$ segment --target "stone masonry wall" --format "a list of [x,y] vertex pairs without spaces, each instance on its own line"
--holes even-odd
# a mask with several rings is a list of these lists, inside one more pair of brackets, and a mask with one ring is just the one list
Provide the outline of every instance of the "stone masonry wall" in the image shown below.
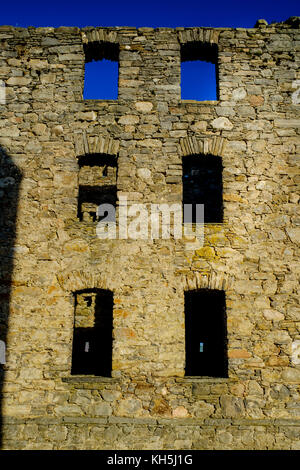
[[[27,28],[0,27],[0,79],[5,83],[6,103],[0,105],[0,149],[1,153],[0,196],[11,231],[0,239],[1,259],[0,286],[2,338],[7,342],[7,353],[2,391],[3,449],[299,449],[299,398],[300,360],[298,250],[299,239],[297,150],[299,146],[299,55],[299,22],[295,18],[284,23],[267,25],[262,20],[254,29],[206,28]],[[118,200],[127,195],[128,203],[180,203],[182,199],[182,159],[196,153],[222,157],[224,222],[205,226],[204,246],[193,250],[186,239],[102,240],[96,237],[96,223],[86,215],[81,221],[77,218],[79,181],[96,181],[98,176],[78,167],[78,157],[102,152],[117,158],[117,173],[113,168],[108,176],[117,186]],[[184,377],[185,349],[184,291],[200,288],[225,289],[228,341],[228,378]],[[112,378],[71,375],[71,365],[75,291],[94,288],[109,289],[114,293]],[[181,101],[180,84],[181,67],[180,46],[195,41],[218,45],[218,101]],[[101,41],[119,45],[119,100],[82,100],[85,66],[84,45]],[[13,215],[18,189],[18,208]]]

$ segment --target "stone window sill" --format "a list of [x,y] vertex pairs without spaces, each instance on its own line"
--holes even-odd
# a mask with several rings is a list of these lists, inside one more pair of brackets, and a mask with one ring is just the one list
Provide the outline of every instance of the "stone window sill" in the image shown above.
[[87,105],[89,106],[89,105],[93,106],[96,105],[100,105],[100,106],[107,103],[108,104],[116,104],[118,101],[118,99],[82,99],[82,102]]
[[[110,383],[116,383],[120,382],[120,378],[113,377],[109,377],[81,375],[75,376],[63,377],[62,380],[63,382],[73,384],[92,384],[103,383],[101,384]],[[213,383],[211,384],[222,383],[237,382],[239,378],[233,377],[227,378],[215,377],[191,376],[184,377],[175,377],[175,382],[183,384],[192,383]],[[170,379],[170,377],[166,377],[166,380]]]
[[178,383],[220,383],[237,382],[239,378],[232,377],[228,378],[216,377],[191,376],[188,376],[184,377],[177,378],[174,380]]
[[219,104],[220,100],[209,100],[205,101],[191,100],[183,99],[180,101],[184,104],[195,104],[204,105],[202,104],[209,105],[214,105],[214,106]]
[[70,383],[115,383],[119,381],[119,379],[117,378],[111,377],[95,376],[91,376],[86,375],[82,376],[82,375],[75,376],[76,375],[69,377],[63,377],[62,380],[63,382]]

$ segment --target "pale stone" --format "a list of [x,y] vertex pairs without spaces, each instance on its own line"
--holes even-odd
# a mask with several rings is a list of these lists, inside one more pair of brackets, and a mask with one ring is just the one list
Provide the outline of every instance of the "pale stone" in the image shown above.
[[64,132],[63,126],[62,125],[59,125],[55,126],[52,130],[52,132],[53,134],[59,136],[57,135],[62,135]]
[[235,116],[235,111],[232,106],[218,106],[220,107],[216,107],[216,114],[219,116],[224,116],[226,117]]
[[265,404],[265,400],[264,400],[260,398],[246,398],[244,402],[245,404],[245,411],[249,417],[259,419],[264,417],[262,410],[264,408]]
[[179,406],[173,410],[172,413],[173,417],[176,418],[184,418],[188,416],[188,412],[185,407],[181,406]]
[[46,130],[47,130],[47,126],[46,125],[41,123],[37,123],[32,127],[33,133],[37,135],[41,135],[45,134]]
[[300,369],[292,368],[286,368],[282,373],[282,378],[285,384],[286,383],[299,383],[300,381]]
[[277,281],[267,281],[263,283],[263,290],[264,294],[275,294],[277,292],[278,286]]
[[289,237],[293,243],[295,243],[300,244],[300,228],[287,228],[286,231]]
[[284,320],[284,315],[278,311],[271,309],[265,309],[263,312],[264,317],[268,320],[277,321]]
[[16,254],[17,253],[25,254],[29,252],[29,248],[25,246],[14,245],[13,250]]
[[20,378],[26,380],[30,380],[41,379],[43,375],[41,370],[39,368],[27,367],[20,370]]
[[149,169],[145,168],[139,168],[137,171],[137,176],[143,180],[147,181],[151,179],[151,171]]
[[241,87],[234,89],[232,93],[232,99],[236,101],[244,99],[247,95],[245,88]]
[[219,431],[218,434],[218,438],[222,444],[227,445],[231,444],[233,440],[233,435],[226,431]]
[[111,406],[107,403],[99,403],[101,404],[94,405],[94,412],[95,416],[110,416],[112,413]]
[[29,64],[31,68],[35,69],[46,68],[48,67],[48,63],[47,60],[35,59],[30,59]]
[[274,126],[280,128],[296,128],[300,127],[300,119],[275,119],[274,122]]
[[82,410],[78,405],[74,404],[67,404],[65,405],[60,405],[55,407],[55,413],[59,416],[81,416],[83,415],[83,411]]
[[299,365],[300,363],[300,340],[294,340],[292,344],[292,363],[295,365]]
[[140,146],[145,147],[154,148],[158,148],[162,147],[162,142],[160,140],[154,139],[145,139],[139,142],[139,144]]
[[266,142],[262,140],[256,142],[253,142],[251,145],[252,149],[257,152],[260,152],[264,150],[266,146]]
[[141,80],[135,79],[119,79],[119,87],[137,88],[142,86],[145,83]]
[[283,330],[284,331],[280,331],[270,332],[269,337],[273,340],[275,344],[290,344],[291,342],[291,338],[288,332]]
[[193,414],[198,418],[207,418],[213,415],[215,409],[214,405],[213,405],[202,400],[203,401],[199,401],[194,405]]
[[196,121],[191,127],[192,130],[197,133],[199,132],[206,131],[207,126],[207,122],[205,121]]
[[31,82],[31,78],[29,77],[12,77],[8,79],[7,82],[8,85],[26,86],[27,85]]
[[[252,330],[253,332],[254,325],[250,320],[245,318],[242,322],[237,318],[228,321],[230,329],[236,333],[238,333],[244,335],[251,335]],[[248,353],[241,350],[240,353],[241,354],[245,357],[249,357],[249,350]],[[233,351],[232,349],[230,353],[234,355]]]
[[69,53],[70,54],[61,54],[58,56],[58,60],[61,62],[68,61],[66,62],[70,61],[74,60],[74,61],[78,60],[78,56],[77,54],[73,54]]
[[6,404],[2,405],[2,416],[14,416],[18,417],[21,416],[25,416],[29,414],[30,412],[30,405],[18,405],[20,404],[11,405],[4,403]]
[[101,394],[104,400],[109,402],[113,402],[118,399],[121,398],[122,395],[121,392],[117,391],[102,390]]
[[93,111],[89,111],[91,112],[82,112],[78,113],[78,119],[85,121],[95,121],[97,118],[97,114]]
[[56,79],[56,74],[52,73],[48,73],[46,74],[42,74],[41,77],[41,83],[55,83]]
[[0,137],[18,137],[20,134],[20,132],[17,126],[13,125],[5,128],[0,129]]
[[37,100],[38,101],[46,101],[48,102],[53,100],[53,91],[54,90],[46,88],[48,89],[37,89],[33,90],[32,95],[33,99]]
[[236,111],[240,117],[241,118],[249,117],[256,118],[255,111],[252,106],[248,105],[250,106],[238,106]]
[[150,102],[142,101],[140,101],[135,103],[135,106],[138,111],[146,113],[151,112],[151,111],[153,108],[153,104]]
[[175,138],[177,138],[186,137],[187,133],[185,130],[178,130],[174,131],[170,131],[170,137]]
[[239,397],[243,397],[244,395],[245,390],[245,386],[242,384],[232,384],[234,385],[230,386],[230,392],[234,395]]
[[250,380],[248,386],[248,390],[250,395],[261,396],[264,394],[264,390],[263,389],[259,384],[258,382],[254,380]]
[[235,286],[236,292],[243,294],[260,293],[262,292],[262,286],[260,281],[248,280],[250,281],[244,280],[246,281],[236,281]]
[[222,411],[225,417],[230,417],[234,418],[243,415],[244,411],[244,403],[242,399],[237,397],[227,396],[229,395],[224,395],[220,397],[220,402]]
[[142,408],[141,403],[141,401],[135,398],[129,398],[120,401],[117,409],[117,413],[121,416],[130,416],[135,415],[135,414],[140,412]]
[[230,150],[244,152],[246,151],[246,143],[243,141],[230,141],[229,143],[228,141],[227,147],[228,151],[230,148]]
[[122,116],[119,120],[119,124],[132,125],[137,124],[139,121],[139,117],[135,115],[124,115],[126,116]]
[[224,117],[220,117],[215,119],[211,122],[211,123],[214,128],[217,129],[231,130],[233,128],[233,124],[230,122],[228,118]]
[[286,235],[283,230],[279,229],[274,229],[270,231],[270,233],[272,237],[275,241],[279,241],[284,240],[286,239]]

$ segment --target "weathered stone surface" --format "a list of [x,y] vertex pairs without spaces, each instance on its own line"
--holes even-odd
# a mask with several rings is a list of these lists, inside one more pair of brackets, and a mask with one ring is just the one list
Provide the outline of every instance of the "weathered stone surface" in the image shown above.
[[178,418],[184,418],[188,416],[188,411],[182,406],[177,406],[173,411],[173,417]]
[[135,398],[129,398],[120,401],[117,410],[118,415],[123,416],[132,416],[136,415],[140,412],[142,407],[141,404],[140,400],[139,400]]
[[12,77],[7,80],[7,85],[25,86],[29,84],[31,80],[31,78],[29,77]]
[[135,109],[136,107],[137,111],[144,112],[146,113],[151,111],[153,108],[153,104],[150,102],[139,101],[135,103]]
[[233,125],[229,119],[225,117],[221,117],[214,119],[211,124],[215,129],[219,129],[230,130],[233,128]]
[[240,398],[223,395],[220,399],[221,408],[223,413],[225,417],[231,417],[233,418],[238,417],[243,415],[245,411],[244,404],[243,400]]
[[284,315],[276,310],[267,309],[263,311],[263,313],[264,317],[268,320],[279,321],[284,319]]
[[151,171],[147,168],[139,168],[137,171],[137,176],[143,180],[147,181],[147,180],[151,179]]
[[113,413],[112,412],[110,405],[106,403],[101,403],[94,406],[94,410],[95,416],[109,416]]
[[235,100],[240,100],[244,99],[247,95],[245,88],[241,87],[234,89],[232,93],[232,99]]
[[300,244],[300,228],[287,228],[286,230],[292,242],[299,244]]
[[300,340],[294,340],[292,344],[292,363],[296,365],[299,365],[300,363]]
[[251,95],[249,98],[249,101],[252,106],[262,106],[264,103],[264,97],[262,96]]
[[295,368],[288,368],[282,372],[282,379],[287,383],[299,383],[300,379],[300,370]]
[[138,123],[139,121],[139,117],[135,115],[125,115],[127,116],[122,116],[119,120],[119,124],[129,125],[133,125]]

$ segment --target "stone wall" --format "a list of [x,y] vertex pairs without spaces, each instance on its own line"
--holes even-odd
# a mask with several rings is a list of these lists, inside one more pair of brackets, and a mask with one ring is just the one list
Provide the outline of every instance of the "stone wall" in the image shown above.
[[[27,28],[0,27],[0,78],[6,85],[6,104],[0,104],[0,143],[3,170],[8,164],[16,170],[0,174],[0,193],[5,208],[14,206],[18,189],[18,212],[10,210],[11,231],[0,239],[1,260],[0,285],[2,338],[7,342],[7,354],[2,391],[3,449],[299,449],[299,384],[300,380],[298,254],[299,233],[297,213],[298,192],[299,102],[298,20],[294,18],[282,23],[268,25],[261,20],[254,29],[208,28]],[[100,176],[78,167],[79,157],[100,152],[117,159],[117,172],[112,168],[108,176],[116,188],[119,202],[125,195],[130,203],[180,203],[182,199],[182,159],[198,153],[222,157],[224,221],[205,225],[204,245],[194,249],[186,239],[102,240],[96,236],[96,224],[88,215],[88,206],[82,221],[78,219],[78,197],[80,181],[96,182]],[[201,288],[223,289],[226,293],[228,378],[185,377],[184,291]],[[71,375],[72,342],[74,318],[74,291],[98,288],[114,291],[112,378]],[[218,48],[218,101],[197,102],[180,100],[181,47],[195,41]],[[94,43],[119,46],[118,100],[83,100],[85,53]]]

